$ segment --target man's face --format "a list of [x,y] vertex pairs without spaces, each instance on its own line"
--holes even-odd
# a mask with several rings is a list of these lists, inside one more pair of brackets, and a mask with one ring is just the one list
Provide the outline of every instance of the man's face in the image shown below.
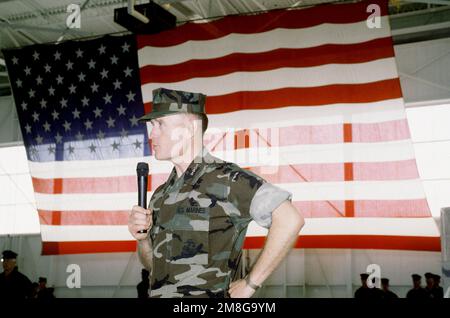
[[7,274],[10,274],[8,273],[12,272],[16,265],[16,259],[4,259],[2,263],[4,272]]
[[149,137],[151,141],[154,153],[156,159],[161,160],[170,160],[179,156],[182,154],[187,143],[192,138],[192,117],[186,114],[176,114],[162,117],[151,120],[151,132]]
[[421,284],[421,279],[417,280],[413,280],[413,283],[414,287],[419,288],[417,287],[421,287],[422,283]]

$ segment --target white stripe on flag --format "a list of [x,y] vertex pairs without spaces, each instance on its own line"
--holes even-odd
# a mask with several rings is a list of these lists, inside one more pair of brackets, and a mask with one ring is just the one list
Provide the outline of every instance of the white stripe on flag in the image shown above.
[[[440,236],[439,230],[433,218],[368,218],[364,217],[352,218],[311,218],[305,219],[305,225],[301,231],[301,236],[314,235],[382,235],[405,236],[415,236],[436,237]],[[265,236],[268,230],[262,227],[253,221],[249,225],[247,236]]]
[[[59,211],[69,210],[82,211],[94,211],[98,210],[102,211],[131,210],[132,206],[137,204],[138,198],[137,192],[130,193],[113,193],[91,194],[49,194],[35,193],[37,208],[42,210]],[[153,193],[148,191],[147,198],[150,199]]]
[[300,106],[302,105],[272,109],[250,110],[242,110],[219,114],[208,114],[209,123],[207,133],[211,128],[228,129],[242,129],[284,127],[295,125],[324,125],[350,123],[378,123],[396,120],[405,119],[406,115],[404,109],[403,98],[367,103],[337,104],[310,107]]
[[[411,140],[402,140],[377,143],[359,143],[315,144],[275,147],[248,148],[224,151],[214,151],[210,153],[220,159],[233,162],[243,167],[266,166],[273,166],[294,164],[323,163],[366,162],[378,162],[408,160],[415,158]],[[167,161],[159,161],[152,156],[144,159],[123,160],[120,165],[114,166],[111,161],[81,161],[75,162],[71,161],[42,163],[30,162],[32,177],[47,178],[107,177],[136,175],[136,162],[145,161],[149,163],[151,173],[169,173],[174,165]]]

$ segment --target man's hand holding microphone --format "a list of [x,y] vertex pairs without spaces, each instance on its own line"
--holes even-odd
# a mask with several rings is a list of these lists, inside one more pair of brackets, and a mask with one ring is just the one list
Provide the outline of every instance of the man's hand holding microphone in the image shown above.
[[138,252],[141,263],[151,272],[152,256],[152,246],[150,240],[148,240],[148,236],[153,225],[152,216],[152,210],[146,208],[147,204],[147,186],[149,169],[147,163],[140,162],[137,166],[138,188],[138,205],[135,205],[130,212],[128,223],[128,227],[129,231],[138,242]]
[[138,194],[138,205],[134,206],[131,211],[129,218],[128,226],[130,232],[136,240],[140,241],[147,238],[152,225],[152,211],[146,208],[147,206],[147,191],[149,168],[148,164],[144,162],[138,162],[136,170],[137,174]]
[[149,209],[145,209],[137,205],[134,205],[130,213],[128,224],[128,228],[133,237],[138,241],[146,240],[149,234],[152,224],[152,211]]

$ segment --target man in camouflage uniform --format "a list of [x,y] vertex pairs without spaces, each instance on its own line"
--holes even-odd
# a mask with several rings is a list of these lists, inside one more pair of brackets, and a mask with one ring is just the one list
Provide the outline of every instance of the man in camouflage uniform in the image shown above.
[[[144,121],[151,121],[152,129],[150,136],[156,160],[169,160],[175,165],[167,181],[154,191],[148,210],[135,206],[130,213],[129,230],[137,240],[139,256],[142,263],[151,273],[151,297],[251,297],[255,291],[288,253],[304,223],[303,219],[290,202],[290,193],[267,182],[259,176],[236,165],[212,156],[203,146],[202,137],[208,122],[204,109],[206,96],[201,94],[170,90],[162,88],[153,91],[153,111],[140,119]],[[264,249],[247,278],[235,280],[247,227],[252,219],[262,226],[270,229]],[[149,233],[138,233],[147,228]]]

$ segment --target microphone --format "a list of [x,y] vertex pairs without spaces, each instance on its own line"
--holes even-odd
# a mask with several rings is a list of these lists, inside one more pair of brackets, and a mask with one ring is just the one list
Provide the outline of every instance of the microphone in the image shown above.
[[[147,189],[148,181],[149,167],[147,163],[143,162],[139,162],[136,169],[137,173],[138,189],[138,205],[146,210],[147,206]],[[147,233],[148,231],[147,229],[143,229],[145,230],[138,231],[138,233]]]

